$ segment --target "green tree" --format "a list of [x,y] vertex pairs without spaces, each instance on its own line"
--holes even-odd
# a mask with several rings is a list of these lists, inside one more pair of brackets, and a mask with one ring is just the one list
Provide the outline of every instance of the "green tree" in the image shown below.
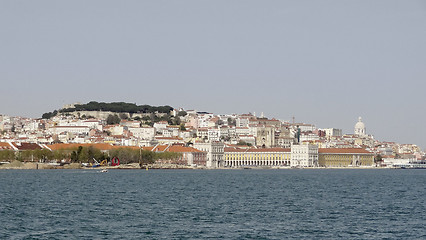
[[62,160],[70,157],[68,155],[64,150],[56,150],[54,151],[53,152],[53,158],[59,161],[60,160]]
[[15,158],[15,152],[12,150],[1,150],[0,153],[0,160],[3,161],[13,161]]
[[72,151],[71,156],[70,155],[71,162],[78,162],[78,155],[76,151]]
[[236,120],[231,118],[228,118],[227,121],[229,126],[236,126]]
[[120,119],[127,120],[129,118],[127,114],[123,113],[120,113],[119,115]]
[[[91,162],[93,161],[92,158],[89,158],[89,154],[87,150],[87,148],[82,148],[82,149],[78,154],[78,160],[81,162]],[[81,147],[80,145],[79,149]]]
[[383,161],[381,160],[383,160],[381,155],[379,154],[377,154],[374,158],[374,162],[377,164],[381,162]]
[[252,146],[252,144],[251,143],[247,143],[244,141],[240,140],[237,144],[237,145],[244,146]]
[[113,114],[109,114],[106,120],[108,125],[110,125],[119,124],[121,120],[119,116],[117,114],[111,115]]
[[182,117],[183,117],[187,115],[187,112],[185,111],[182,111],[178,112],[177,116]]

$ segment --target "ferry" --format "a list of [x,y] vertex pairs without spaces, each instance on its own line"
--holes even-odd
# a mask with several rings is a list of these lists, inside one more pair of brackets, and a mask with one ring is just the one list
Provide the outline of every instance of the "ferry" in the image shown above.
[[426,169],[426,160],[420,160],[422,161],[411,162],[407,164],[397,164],[393,165],[394,167],[402,169]]

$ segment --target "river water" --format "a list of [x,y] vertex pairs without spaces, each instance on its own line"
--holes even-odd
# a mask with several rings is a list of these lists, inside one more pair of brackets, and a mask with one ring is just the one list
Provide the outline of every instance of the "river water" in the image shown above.
[[112,170],[104,174],[94,170],[0,170],[0,239],[207,239],[391,239],[426,239],[426,170],[337,170],[299,169],[295,170]]

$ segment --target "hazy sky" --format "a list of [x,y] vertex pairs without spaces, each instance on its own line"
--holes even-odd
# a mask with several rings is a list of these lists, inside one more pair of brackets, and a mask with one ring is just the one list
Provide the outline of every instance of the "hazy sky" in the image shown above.
[[0,5],[0,114],[33,117],[40,117],[42,113],[55,110],[68,103],[95,101],[122,101],[140,104],[167,105],[217,113],[233,113],[264,112],[267,117],[290,120],[293,115],[298,122],[313,123],[322,128],[329,127],[342,128],[345,133],[351,133],[358,117],[362,116],[368,132],[380,140],[414,143],[426,149],[426,96],[426,1],[393,0],[355,1],[305,1],[301,0],[253,1],[245,0],[141,1],[76,0],[64,1],[1,0]]

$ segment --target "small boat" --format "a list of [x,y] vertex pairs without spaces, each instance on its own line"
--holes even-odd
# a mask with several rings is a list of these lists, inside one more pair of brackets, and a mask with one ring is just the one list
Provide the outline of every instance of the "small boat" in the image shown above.
[[109,171],[107,169],[103,169],[100,171],[98,172],[105,173]]

